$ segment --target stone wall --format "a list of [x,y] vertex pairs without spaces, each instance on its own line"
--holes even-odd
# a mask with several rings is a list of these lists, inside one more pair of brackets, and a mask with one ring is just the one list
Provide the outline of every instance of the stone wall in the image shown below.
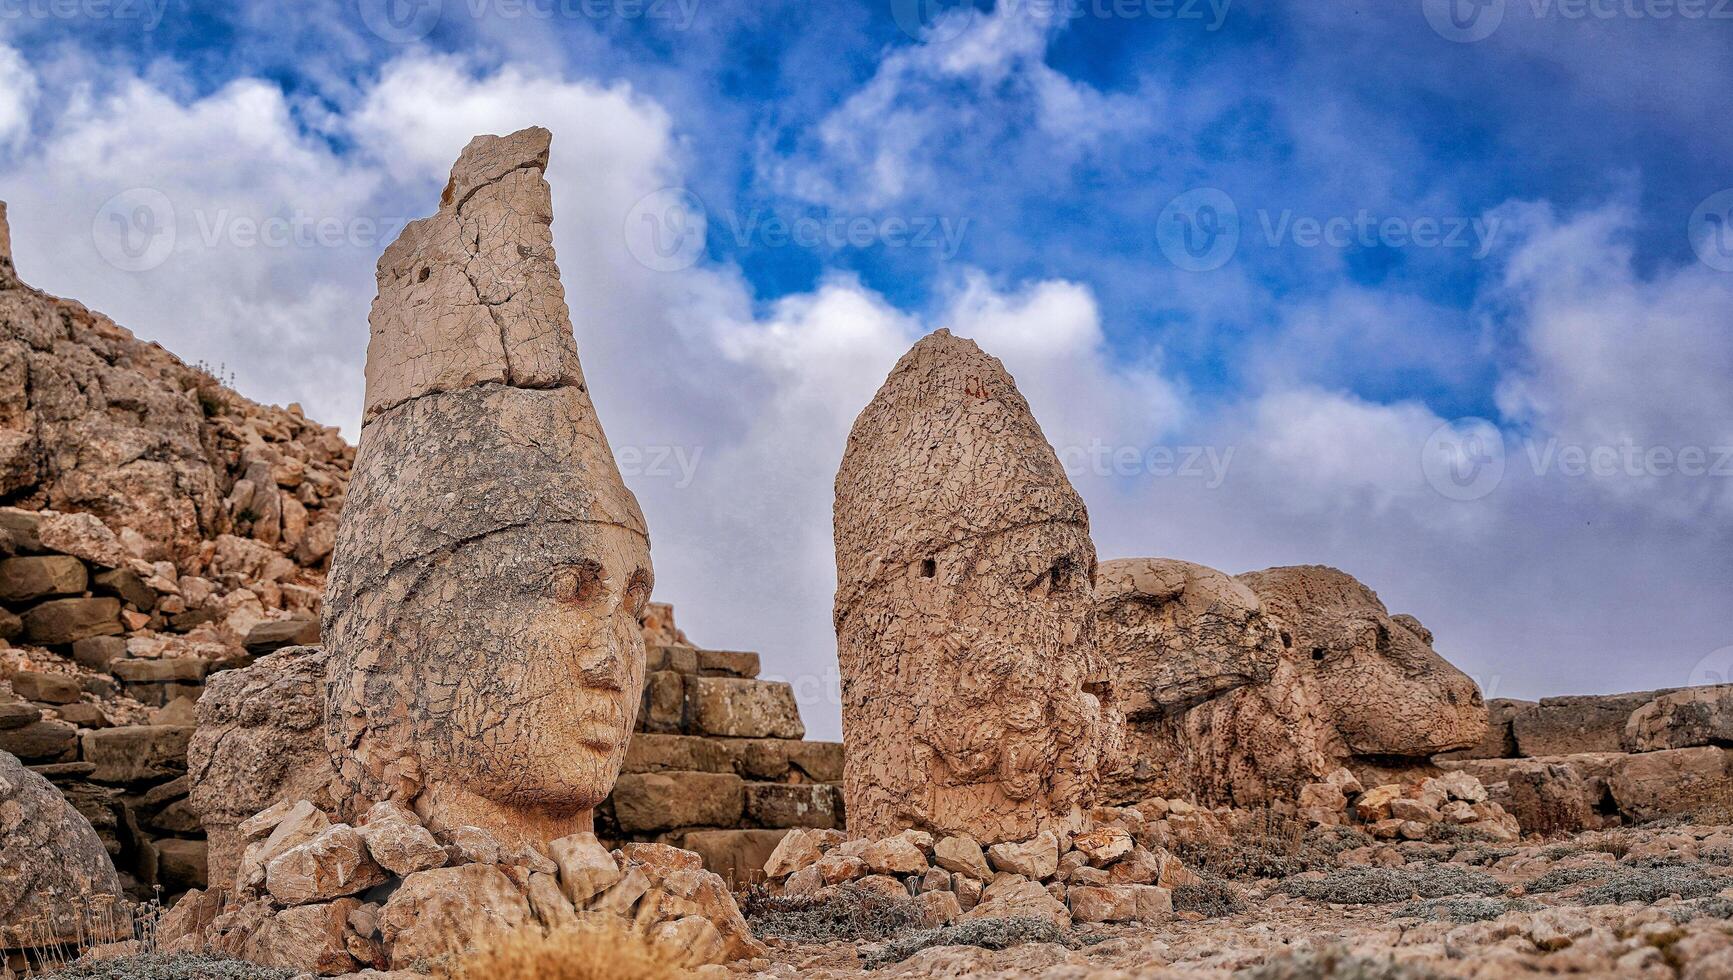
[[[606,841],[646,841],[670,844],[703,854],[706,868],[740,884],[760,877],[765,860],[790,828],[834,829],[844,827],[841,742],[807,742],[791,684],[760,679],[758,654],[707,650],[688,645],[650,646],[649,667],[638,727],[612,796],[596,812],[596,831]],[[669,630],[673,630],[671,610],[664,609]]]
[[1548,697],[1535,702],[1496,700],[1490,702],[1488,737],[1476,747],[1438,757],[1444,768],[1464,770],[1482,779],[1494,797],[1530,831],[1568,832],[1673,816],[1689,816],[1704,821],[1729,819],[1733,812],[1733,684],[1606,695]]
[[0,748],[52,782],[95,827],[131,894],[148,897],[158,885],[168,897],[206,882],[206,856],[201,823],[188,807],[187,750],[194,728],[194,706],[209,679],[287,643],[317,641],[317,592],[306,569],[256,541],[225,535],[178,566],[167,560],[151,562],[127,553],[119,536],[94,516],[0,507],[0,709]]

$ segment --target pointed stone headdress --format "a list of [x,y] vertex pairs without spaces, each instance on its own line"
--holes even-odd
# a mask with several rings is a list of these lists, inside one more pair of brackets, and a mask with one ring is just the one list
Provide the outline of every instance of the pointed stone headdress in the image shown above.
[[634,616],[651,587],[647,531],[637,501],[623,483],[585,386],[552,247],[550,189],[544,178],[552,135],[536,127],[505,137],[479,136],[461,153],[435,216],[410,224],[379,262],[367,363],[364,426],[327,584],[325,637],[334,657],[326,730],[345,780],[363,803],[391,797],[414,803],[437,823],[467,822],[528,839],[588,828],[589,810],[612,786],[636,710],[644,658]]

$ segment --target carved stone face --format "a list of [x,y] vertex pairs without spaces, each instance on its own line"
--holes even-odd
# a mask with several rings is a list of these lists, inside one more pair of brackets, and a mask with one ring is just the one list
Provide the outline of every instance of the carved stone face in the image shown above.
[[1486,734],[1486,706],[1476,683],[1431,649],[1428,633],[1411,616],[1392,617],[1374,592],[1350,576],[1335,569],[1309,566],[1272,569],[1242,576],[1284,625],[1287,655],[1313,678],[1311,686],[1347,749],[1354,754],[1420,757],[1477,744]]
[[1103,724],[1106,679],[1092,637],[1094,556],[1085,508],[1008,372],[972,342],[938,331],[914,345],[855,423],[837,479],[835,525],[839,583],[835,613],[847,752],[844,787],[850,833],[880,838],[910,827],[938,833],[967,833],[984,844],[1032,838],[1043,830],[1079,832],[1094,795],[1100,756],[1114,726]]
[[1094,761],[1079,756],[1092,750],[1101,721],[1100,682],[1103,678],[1089,639],[1092,549],[1076,527],[1049,525],[1024,528],[954,547],[912,567],[893,587],[905,592],[916,615],[910,624],[927,655],[919,659],[910,689],[924,693],[915,737],[935,754],[940,764],[929,776],[936,787],[962,788],[998,782],[1009,799],[1026,800],[1069,780],[1067,774]]
[[567,525],[549,529],[508,529],[463,546],[429,573],[408,596],[395,620],[404,676],[412,680],[404,693],[415,707],[412,744],[435,799],[474,796],[518,807],[551,810],[590,810],[607,796],[619,770],[636,717],[643,682],[645,649],[636,619],[651,591],[648,554],[639,536],[609,525]]

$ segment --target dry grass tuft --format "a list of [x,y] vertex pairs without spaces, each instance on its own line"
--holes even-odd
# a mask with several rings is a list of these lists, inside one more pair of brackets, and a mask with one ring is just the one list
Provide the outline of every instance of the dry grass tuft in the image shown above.
[[685,975],[673,956],[620,924],[596,922],[555,930],[545,935],[537,928],[522,929],[464,956],[441,972],[445,980],[674,980]]

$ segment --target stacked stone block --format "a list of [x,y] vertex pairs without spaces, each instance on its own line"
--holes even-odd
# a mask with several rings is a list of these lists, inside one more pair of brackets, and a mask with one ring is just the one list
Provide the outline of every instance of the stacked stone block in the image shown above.
[[1467,771],[1485,782],[1494,798],[1517,817],[1527,832],[1565,833],[1673,816],[1720,821],[1733,811],[1733,685],[1713,685],[1609,695],[1548,697],[1535,702],[1500,699],[1489,702],[1489,730],[1480,746],[1439,757],[1440,766]]
[[841,743],[807,741],[791,684],[760,679],[757,653],[706,650],[683,644],[650,646],[643,704],[637,729],[612,796],[596,812],[597,833],[606,840],[664,842],[702,854],[707,868],[741,884],[759,878],[765,860],[790,828],[835,829],[845,825],[841,792],[843,753]]

